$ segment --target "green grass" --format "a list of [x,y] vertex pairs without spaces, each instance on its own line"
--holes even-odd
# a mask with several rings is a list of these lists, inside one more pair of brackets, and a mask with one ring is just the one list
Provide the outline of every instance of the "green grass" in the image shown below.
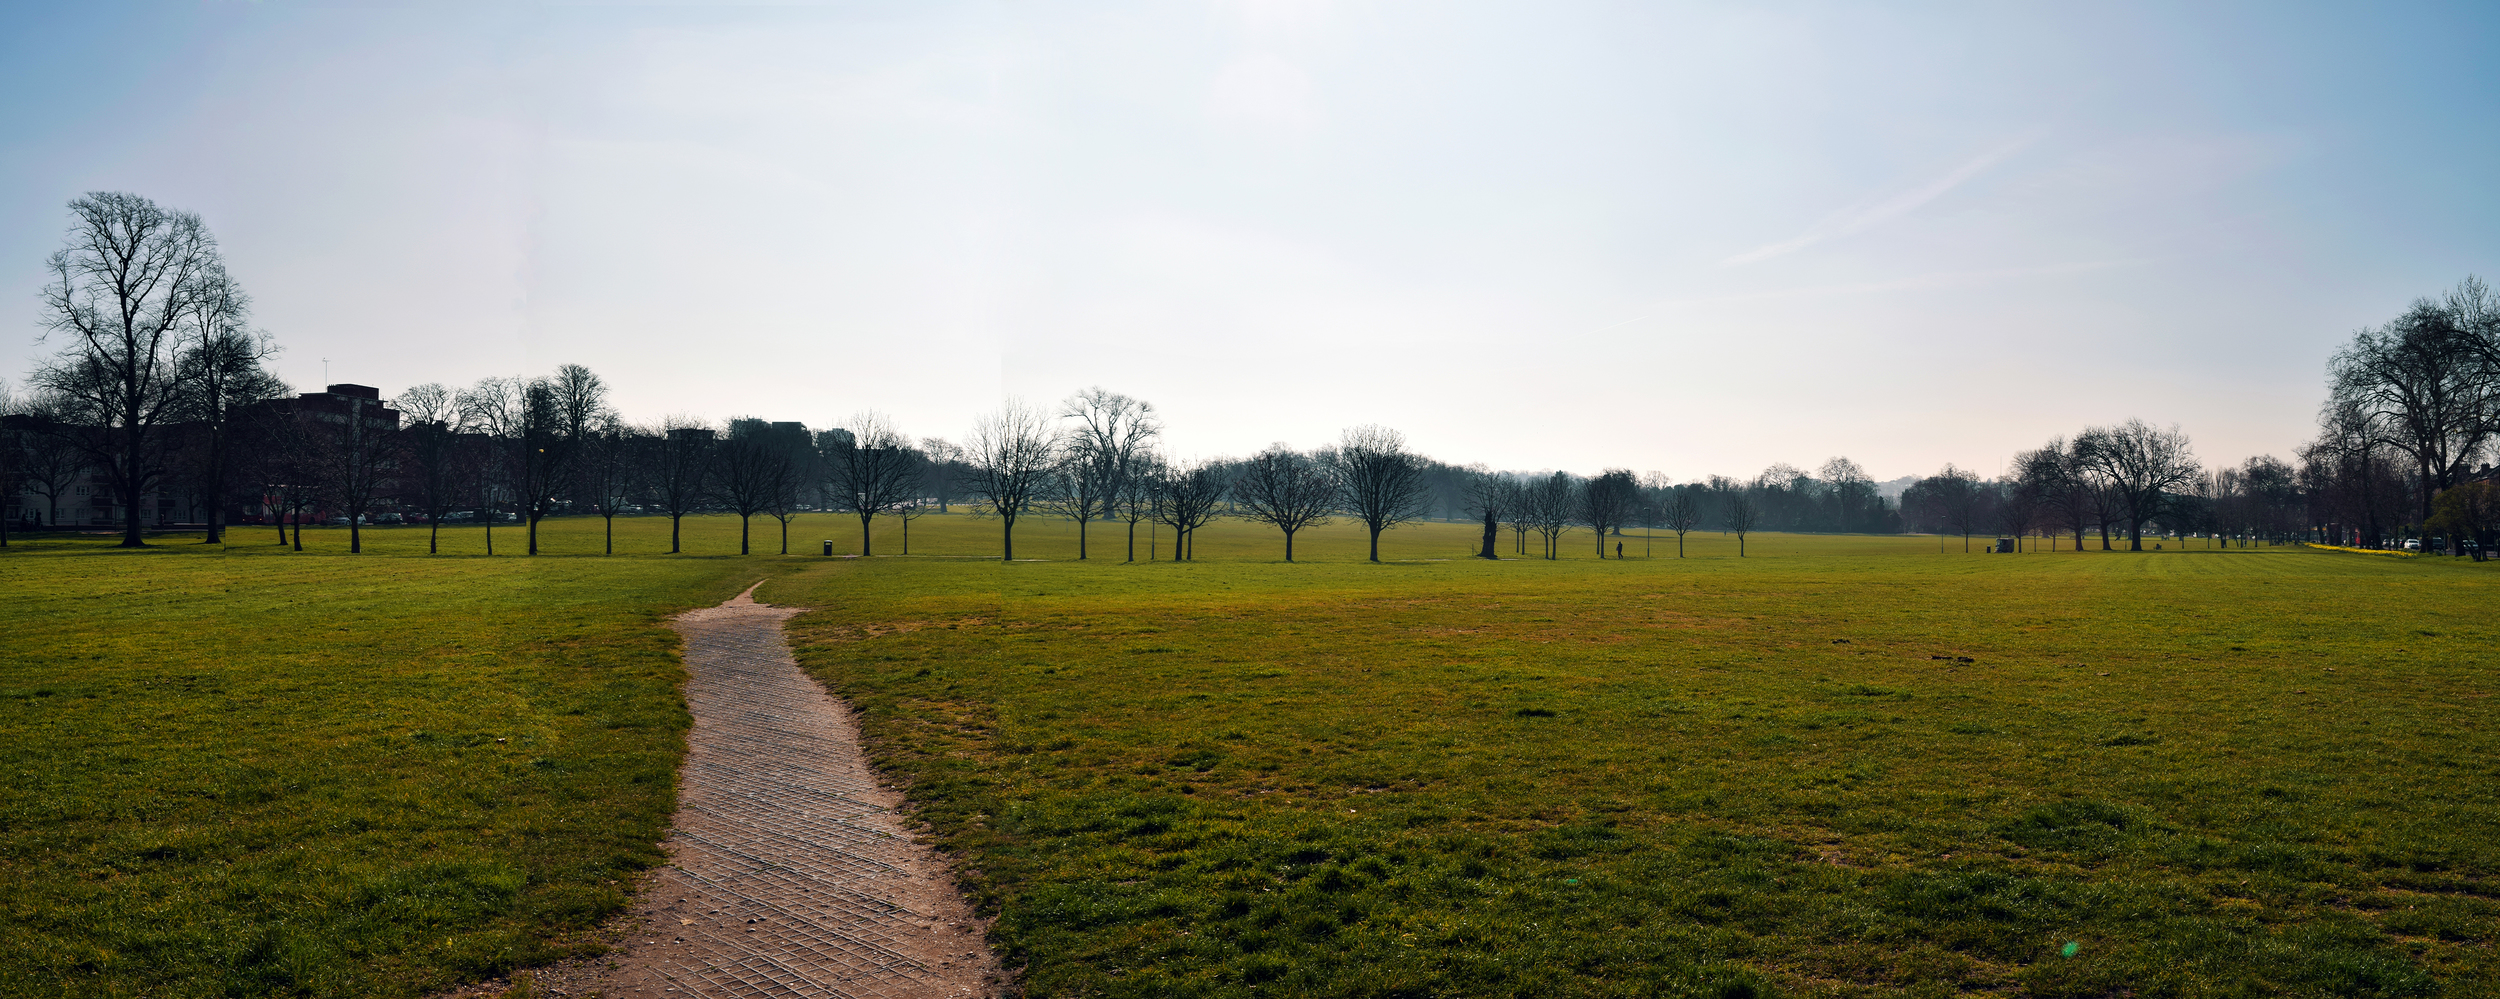
[[[1259,533],[1238,527],[1200,548],[1246,559],[1173,565],[850,562],[765,588],[767,598],[823,608],[793,623],[808,667],[861,706],[879,759],[902,777],[999,921],[994,935],[1035,995],[1939,995],[1974,989],[2046,996],[2477,995],[2500,993],[2492,936],[2500,921],[2489,614],[2498,577],[2468,563],[2374,559],[2298,550],[1937,557],[1934,539],[1777,538],[1791,557],[1352,564],[1344,531],[1305,548],[1338,560],[1291,566],[1261,561]],[[1455,525],[1406,532],[1405,554],[1445,553],[1467,535]]]
[[[485,557],[479,528],[446,531],[444,558],[425,558],[422,529],[372,530],[368,557],[346,558],[344,530],[310,531],[300,555],[247,528],[224,550],[181,542],[138,553],[51,535],[0,553],[11,614],[0,677],[0,996],[410,995],[578,950],[656,853],[685,721],[665,613],[715,602],[766,574],[765,599],[819,608],[792,625],[804,663],[863,708],[874,753],[901,779],[999,921],[994,935],[1035,995],[1936,995],[1975,990],[2041,995],[2475,995],[2500,993],[2493,759],[2490,566],[2297,550],[1962,556],[1957,538],[1757,535],[1737,560],[1732,538],[1695,533],[1688,558],[1598,562],[1587,533],[1566,536],[1563,560],[1475,561],[1468,525],[1412,525],[1383,538],[1388,565],[1362,564],[1362,536],[1342,523],[1306,535],[1287,566],[1274,532],[1230,522],[1203,531],[1196,563],[1120,564],[1120,529],[1095,527],[1092,561],[996,562],[996,521],[952,514],[915,523],[910,559],[736,558],[734,518],[689,520],[686,556],[667,557],[664,519],[619,520],[618,558],[600,558],[597,520],[550,521],[543,558]],[[1076,552],[1071,524],[1030,519],[1018,531],[1019,556],[1064,561]],[[793,526],[793,551],[852,550],[856,521],[813,515]],[[900,552],[897,525],[880,522],[879,551]],[[758,550],[777,548],[777,524],[757,521]]]
[[0,676],[0,996],[408,995],[571,952],[581,931],[620,909],[632,874],[655,862],[687,719],[675,690],[683,675],[660,615],[727,597],[763,570],[742,560],[344,558],[182,545],[122,553],[82,541],[49,540],[0,556],[0,581],[11,609]]

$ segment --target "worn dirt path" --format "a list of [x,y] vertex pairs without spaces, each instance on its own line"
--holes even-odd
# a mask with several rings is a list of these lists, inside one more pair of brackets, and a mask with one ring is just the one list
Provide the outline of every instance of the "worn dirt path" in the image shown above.
[[536,989],[557,995],[755,997],[967,997],[996,995],[1001,987],[998,964],[984,942],[984,927],[957,890],[945,860],[918,840],[896,812],[902,797],[880,785],[867,764],[850,711],[799,670],[783,637],[781,623],[799,610],[755,603],[752,588],[721,606],[685,613],[672,622],[684,639],[692,725],[667,865],[652,874],[640,893],[631,932],[606,956],[541,970],[532,977]]

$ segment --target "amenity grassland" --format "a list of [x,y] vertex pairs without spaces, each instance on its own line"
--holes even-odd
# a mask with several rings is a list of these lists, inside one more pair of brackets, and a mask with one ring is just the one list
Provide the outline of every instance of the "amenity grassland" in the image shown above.
[[[133,554],[50,536],[0,555],[12,613],[0,676],[0,995],[409,994],[573,950],[655,854],[685,720],[664,616],[765,579],[763,599],[817,608],[791,625],[802,663],[862,708],[872,745],[999,920],[993,934],[1034,995],[2208,995],[2476,995],[2500,993],[2500,782],[2492,781],[2495,570],[2441,559],[2389,559],[2289,548],[1965,557],[1957,539],[1756,535],[1742,560],[1717,533],[1651,542],[1652,559],[1596,560],[1586,532],[1565,536],[1564,560],[1471,561],[1468,525],[1412,525],[1384,537],[1385,566],[1363,563],[1361,534],[1341,524],[1307,533],[1287,566],[1273,532],[1231,522],[1202,531],[1195,563],[1122,564],[1125,529],[1097,525],[1082,563],[1069,524],[1028,519],[1014,565],[995,562],[997,521],[937,515],[913,524],[910,557],[881,520],[875,559],[810,558],[824,538],[855,551],[857,520],[810,515],[792,526],[792,557],[736,558],[734,518],[689,520],[686,556],[667,557],[664,519],[618,520],[618,557],[601,558],[598,520],[552,521],[539,560],[517,558],[519,531],[445,531],[447,557],[425,557],[422,529],[372,530],[366,557],[346,558],[343,530],[310,531],[300,555],[245,530],[224,550],[180,543]],[[757,519],[757,550],[778,550],[778,524]]]

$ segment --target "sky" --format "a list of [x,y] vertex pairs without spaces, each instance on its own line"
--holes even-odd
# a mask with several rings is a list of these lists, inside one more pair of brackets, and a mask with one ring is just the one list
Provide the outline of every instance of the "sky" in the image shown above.
[[1178,457],[1318,446],[1358,423],[1389,425],[1433,457],[1519,470],[1624,467],[1687,479],[1849,456],[1881,480],[1957,464],[1989,474],[2052,436],[2131,418],[2182,426],[2209,464],[2291,452],[2312,430],[2328,355],[2353,333],[2473,274],[2500,279],[2500,5],[1391,2],[857,3],[762,5],[311,4],[267,2],[0,4],[0,377],[15,383],[45,354],[38,292],[78,194],[128,190],[203,216],[283,352],[277,371],[300,390],[335,381],[402,389],[588,364],[628,418],[757,416],[827,427],[873,408],[914,434],[957,438],[1010,397],[1046,406],[1096,384],[1153,402]]

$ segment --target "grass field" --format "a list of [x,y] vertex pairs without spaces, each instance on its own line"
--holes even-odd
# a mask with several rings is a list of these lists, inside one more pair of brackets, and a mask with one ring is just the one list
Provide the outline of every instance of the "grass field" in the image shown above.
[[766,587],[766,597],[824,608],[796,622],[806,664],[866,710],[875,744],[1003,915],[995,935],[1036,995],[1939,995],[1974,989],[2040,995],[2500,995],[2492,935],[2500,920],[2500,802],[2490,777],[2494,575],[2470,564],[2387,560],[2295,550],[1937,557],[1933,539],[1780,538],[1755,548],[1792,557],[1639,562],[1155,565],[852,563]]
[[0,691],[0,996],[404,995],[568,952],[570,937],[618,909],[631,874],[655,861],[687,718],[674,690],[683,677],[659,615],[724,599],[759,571],[742,560],[436,559],[287,556],[180,544],[131,553],[54,541],[0,555],[10,612]]
[[[1120,565],[1120,531],[1096,527],[1092,562],[1076,563],[1068,524],[1027,521],[1014,565],[994,562],[996,522],[951,515],[914,524],[911,559],[737,558],[734,519],[689,520],[686,556],[665,557],[665,520],[619,520],[619,558],[600,558],[597,520],[551,521],[542,558],[424,557],[421,529],[369,531],[367,557],[344,558],[344,531],[309,531],[300,555],[244,530],[230,544],[115,553],[93,539],[42,537],[0,555],[13,613],[1,666],[0,995],[405,995],[564,952],[654,856],[684,719],[664,613],[713,602],[768,574],[764,599],[819,608],[792,625],[805,664],[864,709],[875,753],[902,779],[1000,920],[994,935],[1034,995],[1940,995],[1973,989],[2035,995],[2499,995],[2500,787],[2492,781],[2491,567],[2299,550],[1962,556],[1956,539],[1756,535],[1739,561],[1731,538],[1693,534],[1689,559],[1595,561],[1585,532],[1565,537],[1565,560],[1470,561],[1467,525],[1417,525],[1384,537],[1385,565],[1363,565],[1361,536],[1342,525],[1308,534],[1286,566],[1273,532],[1229,523],[1203,531],[1195,564]],[[793,551],[856,547],[856,520],[809,516],[793,526]],[[446,552],[481,552],[478,528],[446,531]]]

